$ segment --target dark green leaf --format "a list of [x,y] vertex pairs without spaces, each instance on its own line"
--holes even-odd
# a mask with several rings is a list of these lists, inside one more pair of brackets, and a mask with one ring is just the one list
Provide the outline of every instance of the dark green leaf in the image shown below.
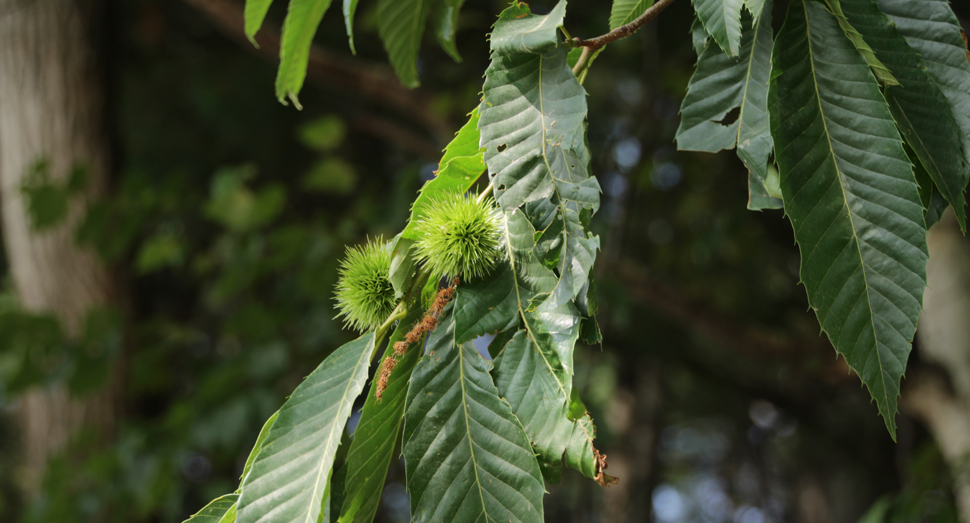
[[741,20],[741,11],[745,0],[692,0],[695,10],[707,33],[711,35],[724,52],[735,57],[739,56],[742,29]]
[[507,263],[503,263],[498,266],[485,278],[465,281],[457,288],[455,317],[456,329],[456,342],[463,343],[483,335],[503,332],[519,324],[519,302],[516,295],[516,278],[511,265]]
[[831,11],[835,16],[839,24],[844,30],[846,35],[856,48],[860,54],[864,57],[871,68],[874,75],[881,83],[888,86],[899,85],[898,81],[893,75],[891,71],[879,60],[867,41],[875,36],[868,31],[865,38],[850,22],[843,12],[840,0],[825,0]]
[[960,133],[951,109],[939,87],[927,72],[915,50],[911,48],[885,15],[880,12],[874,0],[842,0],[843,9],[850,20],[866,34],[877,55],[881,57],[902,84],[885,88],[885,96],[903,137],[916,154],[919,162],[954,209],[961,227],[965,229],[965,203],[963,191],[967,184],[969,172],[963,156]]
[[419,361],[412,375],[405,415],[404,452],[411,503],[412,521],[416,523],[437,522],[469,523],[478,521],[542,523],[544,486],[539,466],[526,434],[507,403],[500,398],[489,374],[489,364],[469,342],[460,346],[454,342],[454,326],[449,305],[428,342],[428,353]]
[[238,523],[296,523],[315,522],[319,518],[335,455],[355,398],[361,393],[368,375],[370,360],[374,351],[375,334],[371,332],[339,348],[299,385],[282,407],[252,466],[250,473],[244,478],[238,510]]
[[[344,467],[347,471],[344,486],[346,494],[339,510],[339,523],[371,523],[378,509],[388,469],[394,453],[405,405],[409,378],[421,352],[422,342],[412,345],[396,365],[387,382],[380,403],[376,397],[378,379],[373,381],[362,410],[360,421],[356,428]],[[390,338],[382,362],[394,353],[394,344],[403,340],[411,327],[423,317],[424,311],[415,298],[411,303],[408,316],[402,320]]]
[[496,24],[492,37],[492,62],[486,73],[480,124],[485,158],[500,207],[508,211],[526,204],[551,198],[558,208],[558,233],[562,238],[558,259],[562,288],[556,295],[559,303],[573,299],[586,282],[600,239],[590,235],[579,218],[584,209],[595,210],[599,204],[599,184],[588,173],[589,155],[585,141],[586,93],[568,66],[566,52],[558,43],[555,30],[564,12],[564,4],[560,3],[548,16],[529,15],[526,7],[517,6],[507,9]]
[[953,116],[961,133],[965,166],[959,178],[964,187],[951,187],[951,195],[940,189],[952,203],[953,190],[959,188],[961,193],[967,184],[970,161],[970,88],[970,64],[967,59],[967,50],[961,34],[960,25],[946,0],[927,0],[916,2],[905,0],[878,0],[879,9],[887,15],[894,24],[897,31],[905,37],[908,43],[919,55],[928,73],[936,82],[950,106]]
[[801,276],[808,292],[808,299],[828,337],[869,389],[891,434],[895,437],[895,416],[900,379],[903,375],[921,305],[927,256],[924,220],[915,178],[888,107],[866,62],[841,30],[834,16],[819,2],[794,0],[774,46],[772,82],[770,88],[771,126],[776,145],[786,212],[790,217],[802,256]]
[[[780,208],[781,202],[768,196],[764,186],[767,175],[768,161],[773,147],[767,109],[767,93],[770,70],[772,35],[770,16],[764,16],[754,24],[746,13],[743,17],[744,26],[739,59],[727,56],[715,46],[706,46],[699,55],[697,68],[691,80],[681,108],[681,121],[676,137],[679,149],[712,152],[737,146],[737,153],[749,170],[749,209]],[[765,13],[770,14],[772,2],[768,1]]]
[[495,360],[494,377],[499,394],[507,400],[516,416],[523,424],[536,452],[546,461],[560,464],[565,451],[567,464],[592,479],[598,472],[593,446],[595,429],[584,410],[580,421],[570,420],[571,376],[563,376],[559,354],[546,350],[533,339],[527,331],[518,331]]
[[610,19],[610,29],[612,30],[631,22],[644,13],[646,9],[652,6],[654,2],[653,0],[613,0],[613,2]]
[[417,69],[417,58],[432,0],[379,0],[377,5],[378,25],[379,33],[389,56],[389,60],[403,84],[408,87],[416,87],[420,84]]

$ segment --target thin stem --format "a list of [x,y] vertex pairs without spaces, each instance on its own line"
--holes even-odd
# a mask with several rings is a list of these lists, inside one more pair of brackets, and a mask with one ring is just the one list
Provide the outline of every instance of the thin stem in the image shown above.
[[630,23],[617,28],[608,33],[591,39],[583,40],[576,38],[579,45],[595,50],[622,38],[630,36],[655,17],[675,0],[658,0],[654,5],[649,8],[639,17]]
[[572,71],[577,77],[588,68],[589,60],[594,50],[590,47],[583,47],[581,54],[579,58]]
[[406,298],[402,300],[383,324],[379,327],[375,336],[375,347],[379,346],[382,341],[388,329],[397,321],[403,319],[407,316],[408,310],[406,306]]
[[479,194],[476,200],[476,203],[480,203],[484,201],[489,195],[493,190],[493,184],[490,182],[486,188]]

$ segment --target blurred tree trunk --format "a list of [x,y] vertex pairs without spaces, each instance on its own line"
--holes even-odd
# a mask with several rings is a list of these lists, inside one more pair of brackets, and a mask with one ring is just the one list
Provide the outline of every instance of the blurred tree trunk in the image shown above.
[[[110,158],[106,128],[104,83],[96,50],[96,21],[100,16],[99,2],[82,0],[0,0],[0,193],[2,205],[3,234],[13,282],[25,309],[51,313],[58,317],[69,336],[78,336],[89,308],[106,304],[113,298],[111,278],[95,253],[81,248],[75,243],[75,230],[89,199],[104,189]],[[89,427],[102,435],[111,435],[118,411],[116,385],[82,398],[73,398],[63,385],[33,389],[24,396],[17,412],[22,425],[23,482],[28,492],[37,490],[48,458],[63,448],[82,427]],[[47,163],[51,180],[64,180],[74,168],[86,169],[88,184],[85,197],[73,199],[66,219],[54,228],[32,231],[21,186],[39,160]]]
[[904,408],[927,424],[952,472],[957,505],[963,522],[970,523],[970,241],[963,236],[952,211],[948,211],[940,223],[930,230],[928,240],[930,259],[927,269],[928,287],[924,296],[924,312],[920,319],[917,333],[921,356],[937,369],[913,372],[902,395]]

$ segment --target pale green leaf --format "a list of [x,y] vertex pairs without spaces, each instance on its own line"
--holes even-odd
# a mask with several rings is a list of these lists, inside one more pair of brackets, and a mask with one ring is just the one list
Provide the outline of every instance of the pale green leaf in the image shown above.
[[416,240],[404,237],[400,233],[391,240],[391,262],[389,272],[389,278],[395,291],[395,298],[401,298],[410,288],[416,275],[417,267],[417,263],[413,252]]
[[775,43],[769,104],[785,205],[802,256],[800,276],[807,289],[809,302],[831,342],[869,389],[890,432],[895,438],[895,416],[900,383],[908,358],[925,287],[926,233],[916,181],[888,106],[866,62],[840,28],[835,17],[819,2],[794,0]]
[[654,4],[654,0],[613,0],[613,2],[610,19],[610,29],[612,30],[630,23],[640,16],[650,7]]
[[354,33],[353,26],[356,12],[359,0],[343,0],[342,10],[344,18],[348,41],[352,54],[356,55],[356,51],[354,39]]
[[229,513],[235,513],[235,508],[237,500],[239,496],[236,494],[229,494],[217,498],[204,507],[197,513],[184,522],[187,523],[232,523],[224,519]]
[[884,94],[903,137],[916,154],[918,161],[941,192],[953,207],[961,227],[965,229],[965,201],[963,193],[970,175],[963,154],[960,133],[950,107],[936,82],[930,77],[915,50],[911,48],[889,20],[878,8],[875,0],[842,0],[843,9],[851,22],[865,32],[877,55],[884,58],[885,63],[902,84],[885,88]]
[[[970,163],[970,88],[970,64],[967,59],[967,49],[961,34],[960,25],[946,0],[923,0],[916,2],[909,0],[878,0],[878,7],[890,18],[898,32],[904,36],[909,44],[919,55],[928,73],[936,82],[950,106],[954,118],[960,131],[965,164],[961,179],[964,189],[967,182]],[[961,187],[953,187],[949,195],[942,191],[953,204],[954,189]]]
[[892,73],[877,57],[875,53],[865,39],[874,37],[868,32],[866,38],[852,25],[845,15],[842,9],[840,0],[824,0],[831,11],[835,16],[839,24],[844,30],[846,35],[856,48],[860,54],[864,57],[871,68],[874,75],[881,83],[887,86],[899,85],[898,80],[894,77]]
[[283,104],[289,99],[297,108],[302,109],[297,97],[305,80],[309,59],[310,50],[314,36],[323,17],[331,4],[331,0],[290,0],[288,11],[283,26],[280,49],[280,63],[276,80],[276,96]]
[[745,0],[692,0],[696,12],[705,29],[713,38],[724,52],[735,57],[739,56],[740,50],[742,28],[741,21],[741,12]]
[[[681,121],[676,137],[679,149],[713,152],[737,146],[737,153],[749,170],[749,209],[781,208],[781,202],[767,195],[764,185],[767,175],[768,161],[773,147],[767,109],[767,91],[771,66],[770,62],[772,39],[771,21],[769,16],[763,16],[755,25],[746,13],[743,17],[744,28],[740,50],[740,57],[736,59],[726,55],[716,46],[705,46],[699,55],[696,69],[681,107]],[[772,3],[768,0],[766,13],[770,13]]]
[[469,119],[446,148],[434,177],[421,188],[418,196],[412,206],[410,219],[401,236],[413,240],[419,239],[415,231],[416,223],[424,217],[431,202],[445,194],[464,193],[472,187],[485,170],[482,148],[479,144],[480,134],[478,129],[479,119],[479,110],[477,106],[469,115]]
[[237,518],[239,523],[314,523],[320,518],[335,455],[355,398],[361,393],[368,375],[369,364],[374,351],[375,336],[372,332],[342,346],[333,353],[297,387],[281,408],[279,414],[243,483]]
[[[344,466],[346,477],[343,482],[345,493],[339,512],[338,523],[370,523],[378,510],[389,466],[392,460],[404,410],[409,378],[421,352],[422,343],[415,343],[399,360],[386,384],[381,401],[376,398],[378,379],[373,381],[361,412],[361,417],[354,434]],[[390,338],[382,362],[394,353],[394,344],[403,340],[414,324],[422,318],[424,311],[416,299],[410,302],[408,316],[402,320]]]
[[495,55],[510,55],[523,54],[540,55],[559,46],[559,37],[558,28],[563,25],[565,15],[566,1],[560,0],[552,10],[546,15],[538,16],[532,14],[527,4],[517,2],[503,11],[495,25],[490,37],[490,46],[494,60]]
[[489,372],[490,365],[470,343],[456,345],[454,338],[454,327],[449,305],[429,339],[427,353],[418,363],[412,375],[405,414],[404,449],[408,489],[411,496],[411,521],[415,523],[438,522],[460,523],[483,522],[542,523],[544,486],[540,469],[528,437],[507,403],[499,397]]
[[271,5],[273,0],[246,0],[244,8],[244,30],[247,37],[254,45],[258,47],[255,39],[255,35],[259,30],[264,22],[267,13]]
[[379,0],[377,6],[378,25],[379,33],[389,57],[390,62],[402,83],[408,87],[416,87],[420,84],[417,69],[417,59],[429,12],[433,0]]

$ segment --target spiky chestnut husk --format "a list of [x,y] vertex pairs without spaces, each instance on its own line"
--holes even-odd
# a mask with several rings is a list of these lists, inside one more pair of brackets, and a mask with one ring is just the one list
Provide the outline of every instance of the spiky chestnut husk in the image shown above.
[[338,311],[337,318],[343,318],[345,325],[361,332],[368,331],[381,325],[393,311],[396,305],[393,286],[388,278],[391,259],[390,243],[378,238],[356,247],[348,247],[346,255],[340,266],[338,282],[336,286],[335,295]]
[[416,225],[416,232],[419,238],[415,246],[417,258],[425,265],[433,276],[462,276],[466,278],[480,278],[491,270],[500,254],[501,238],[501,216],[490,197],[480,201],[455,193],[440,196],[431,202],[425,215]]

